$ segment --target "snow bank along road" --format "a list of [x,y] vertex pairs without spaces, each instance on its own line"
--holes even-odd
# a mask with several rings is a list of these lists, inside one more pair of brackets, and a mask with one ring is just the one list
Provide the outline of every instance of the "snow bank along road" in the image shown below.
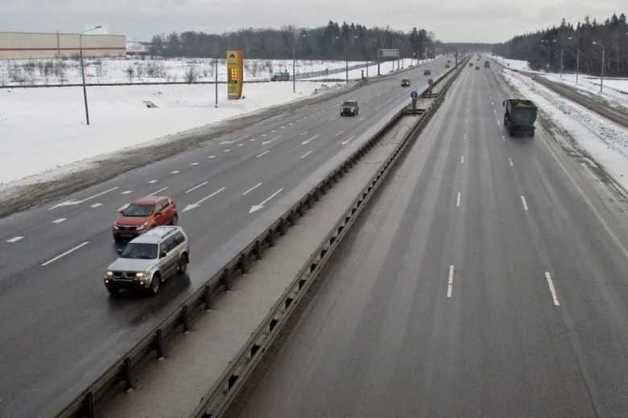
[[[436,76],[444,71],[447,58],[443,57],[398,76],[372,83],[335,99],[308,105],[232,132],[205,146],[130,172],[42,207],[22,212],[0,220],[0,416],[27,417],[47,415],[51,404],[72,397],[142,336],[175,304],[207,278],[199,268],[202,258],[235,244],[232,239],[258,216],[273,210],[273,205],[333,156],[359,144],[372,124],[389,115],[391,106],[407,101],[410,89],[400,88],[400,78],[410,78],[418,89],[428,84],[423,69],[430,67]],[[149,193],[170,195],[177,200],[182,225],[190,234],[192,257],[188,282],[172,282],[155,298],[109,298],[102,282],[103,269],[117,256],[111,236],[111,226],[116,210],[129,200]],[[350,97],[359,100],[361,111],[358,118],[339,118],[339,102]]]
[[540,126],[534,140],[510,139],[502,127],[502,100],[512,94],[493,70],[465,69],[444,104],[390,180],[345,239],[321,277],[327,277],[274,356],[269,359],[230,417],[503,417],[628,417],[628,359],[628,234],[627,203],[583,167],[577,150],[564,149]]

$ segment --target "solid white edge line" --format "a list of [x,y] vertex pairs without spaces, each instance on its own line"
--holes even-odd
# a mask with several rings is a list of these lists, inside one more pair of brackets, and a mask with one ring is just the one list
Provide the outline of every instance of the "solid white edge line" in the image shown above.
[[448,280],[447,293],[447,298],[451,298],[453,293],[454,275],[454,265],[450,265],[449,268]]
[[551,295],[553,300],[553,304],[558,307],[560,305],[554,285],[553,281],[549,272],[545,272],[545,276]]
[[45,267],[54,262],[72,253],[85,246],[89,244],[89,240],[84,242],[66,251],[47,261],[41,264],[42,267]]
[[528,211],[528,207],[527,202],[524,196],[522,194],[521,196],[521,200],[523,207],[525,211]]
[[261,182],[253,186],[242,193],[242,196],[246,196],[247,195],[251,192],[258,188],[263,184]]
[[205,181],[201,183],[196,185],[189,189],[185,191],[185,194],[188,194],[208,184],[208,181]]

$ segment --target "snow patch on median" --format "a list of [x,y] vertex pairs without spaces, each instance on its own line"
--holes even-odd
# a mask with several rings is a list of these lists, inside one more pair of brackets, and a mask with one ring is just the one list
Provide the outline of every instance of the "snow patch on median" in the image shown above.
[[567,132],[577,141],[578,145],[594,158],[624,189],[628,191],[628,130],[577,104],[566,99],[535,82],[530,77],[504,69],[503,73],[507,82],[526,97],[534,101],[542,112],[546,114],[557,126]]

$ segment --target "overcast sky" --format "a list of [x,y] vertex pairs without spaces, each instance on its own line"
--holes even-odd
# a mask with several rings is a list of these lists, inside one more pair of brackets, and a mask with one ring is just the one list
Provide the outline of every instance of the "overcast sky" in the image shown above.
[[626,12],[628,2],[624,0],[374,0],[230,0],[226,1],[206,0],[0,0],[0,31],[53,31],[72,32],[81,30],[90,24],[102,24],[109,33],[125,34],[132,40],[149,40],[153,34],[189,30],[220,33],[245,27],[278,27],[289,24],[308,27],[325,25],[329,20],[361,23],[370,26],[387,26],[399,30],[408,30],[414,26],[423,27],[436,33],[438,39],[445,41],[461,41],[498,42],[506,40],[514,35],[531,31],[559,23],[562,17],[574,22],[587,15],[602,19],[614,12]]

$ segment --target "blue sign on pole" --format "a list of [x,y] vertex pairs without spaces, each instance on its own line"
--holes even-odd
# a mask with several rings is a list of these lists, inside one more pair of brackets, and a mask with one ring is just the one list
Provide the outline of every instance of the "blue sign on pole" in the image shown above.
[[410,94],[411,98],[413,99],[417,99],[418,97],[418,92],[415,90],[413,90]]

